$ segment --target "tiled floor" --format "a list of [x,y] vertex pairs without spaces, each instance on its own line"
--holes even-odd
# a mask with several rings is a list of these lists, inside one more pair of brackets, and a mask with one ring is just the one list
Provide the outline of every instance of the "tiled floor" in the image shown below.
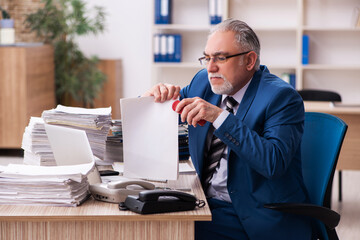
[[338,174],[336,173],[334,177],[333,191],[332,198],[332,209],[336,211],[341,215],[341,219],[339,225],[336,229],[339,237],[339,239],[350,240],[360,239],[360,184],[360,171],[343,171],[342,176],[342,186],[343,190],[342,197],[342,202],[338,202]]
[[[360,189],[359,185],[360,181],[360,171],[343,171],[343,198],[342,202],[338,202],[338,176],[337,171],[334,177],[333,191],[332,200],[332,206],[333,210],[337,211],[341,216],[340,225],[336,228],[339,238],[339,239],[352,240],[359,239],[360,233]],[[4,165],[10,162],[22,163],[22,159],[21,155],[17,152],[5,152],[1,151],[0,154],[0,165]]]

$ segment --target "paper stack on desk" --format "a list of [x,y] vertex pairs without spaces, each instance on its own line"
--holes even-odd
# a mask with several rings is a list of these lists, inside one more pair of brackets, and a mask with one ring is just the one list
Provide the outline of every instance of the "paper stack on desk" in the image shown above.
[[105,151],[105,144],[108,133],[110,129],[111,123],[111,107],[105,108],[88,109],[84,108],[72,107],[68,107],[59,105],[54,109],[45,111],[42,113],[42,117],[46,123],[51,124],[60,125],[82,130],[85,130],[88,137],[93,154],[97,157],[102,160],[104,159]]
[[51,166],[55,166],[56,164],[54,156],[47,135],[45,131],[44,122],[42,118],[36,117],[31,117],[28,125],[25,129],[23,136],[22,143],[22,149],[24,149],[24,163],[30,165]]
[[188,126],[186,123],[182,123],[180,124],[179,125],[179,130],[178,134],[179,142],[179,160],[188,160],[190,156],[188,140]]
[[122,127],[122,121],[120,120],[112,120],[111,129],[112,134],[111,136],[107,136],[106,145],[105,158],[105,162],[109,163],[111,165],[115,162],[123,162],[123,148]]
[[0,166],[0,204],[38,205],[61,206],[77,206],[87,199],[89,195],[89,184],[86,176],[94,167],[94,162],[91,163],[65,166],[36,166],[16,164],[10,164],[7,166]]

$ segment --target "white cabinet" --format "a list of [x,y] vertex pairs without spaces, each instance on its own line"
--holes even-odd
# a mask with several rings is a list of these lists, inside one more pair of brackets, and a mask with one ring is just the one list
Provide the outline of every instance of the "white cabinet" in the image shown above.
[[[284,73],[291,73],[296,75],[296,89],[310,88],[333,90],[339,92],[346,103],[360,103],[360,42],[360,28],[355,26],[354,17],[355,9],[360,7],[360,0],[222,0],[223,19],[230,17],[242,20],[249,24],[258,35],[261,45],[261,64],[267,65],[272,72],[280,76]],[[172,0],[172,23],[164,25],[153,24],[152,30],[154,34],[159,33],[167,34],[174,33],[182,35],[182,63],[158,63],[152,62],[152,83],[165,82],[186,86],[201,67],[197,60],[202,54],[211,25],[209,23],[209,5],[208,0]],[[302,38],[304,34],[309,35],[309,64],[302,65]]]

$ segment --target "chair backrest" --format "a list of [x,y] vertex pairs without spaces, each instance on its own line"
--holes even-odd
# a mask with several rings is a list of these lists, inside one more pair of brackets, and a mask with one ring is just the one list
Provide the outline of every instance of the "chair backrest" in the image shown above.
[[298,90],[298,92],[304,101],[324,101],[341,102],[342,100],[340,94],[337,93],[332,91],[319,90],[311,89],[305,89],[301,90]]
[[[301,148],[303,176],[304,180],[310,199],[311,203],[330,208],[332,182],[342,144],[347,130],[347,124],[339,118],[330,114],[313,112],[305,112],[305,118],[304,131]],[[326,233],[324,226],[320,226],[322,232],[323,232],[324,237]]]

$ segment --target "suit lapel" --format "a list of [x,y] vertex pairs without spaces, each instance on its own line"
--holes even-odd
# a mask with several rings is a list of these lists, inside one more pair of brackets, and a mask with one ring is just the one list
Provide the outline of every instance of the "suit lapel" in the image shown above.
[[254,75],[248,88],[246,91],[244,96],[240,104],[237,112],[236,115],[237,116],[242,119],[243,121],[245,117],[256,95],[260,81],[261,77],[261,70],[258,70]]

